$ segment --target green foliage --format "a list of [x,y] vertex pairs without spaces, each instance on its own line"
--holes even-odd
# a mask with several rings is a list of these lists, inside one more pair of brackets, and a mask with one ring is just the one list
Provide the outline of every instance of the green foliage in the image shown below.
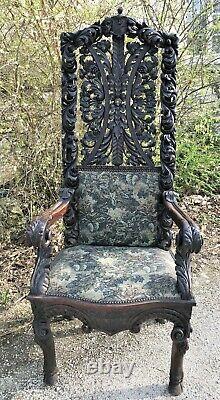
[[10,300],[10,298],[9,289],[7,289],[0,292],[0,308],[2,307],[6,307]]

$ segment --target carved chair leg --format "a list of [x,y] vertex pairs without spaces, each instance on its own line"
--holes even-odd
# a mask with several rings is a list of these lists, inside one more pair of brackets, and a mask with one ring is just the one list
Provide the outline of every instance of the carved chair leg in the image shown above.
[[185,334],[183,329],[178,327],[174,327],[171,336],[173,343],[172,348],[171,363],[170,374],[169,391],[171,395],[176,396],[180,395],[183,390],[182,384],[183,380],[183,359],[184,355],[188,349],[188,344],[187,335]]
[[35,341],[41,348],[43,352],[44,358],[44,380],[45,384],[50,385],[55,385],[57,378],[57,369],[56,362],[55,349],[53,337],[50,327],[50,321],[47,319],[35,318],[33,323],[33,327],[35,336]]

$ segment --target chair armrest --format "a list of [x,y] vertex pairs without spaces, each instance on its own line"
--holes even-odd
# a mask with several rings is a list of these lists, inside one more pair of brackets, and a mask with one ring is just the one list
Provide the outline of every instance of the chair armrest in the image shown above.
[[27,243],[29,246],[33,246],[38,249],[43,243],[49,240],[49,227],[65,215],[66,211],[67,212],[70,201],[69,199],[60,199],[55,205],[50,208],[46,210],[39,216],[33,220],[27,230]]
[[52,247],[51,240],[50,226],[65,215],[70,210],[69,206],[71,201],[72,195],[72,190],[64,187],[61,191],[60,199],[55,205],[50,208],[46,210],[38,217],[34,219],[28,228],[26,233],[27,237],[27,244],[34,247],[37,251],[37,255],[34,270],[31,277],[30,294],[37,295],[43,295],[46,293],[49,283],[49,274],[51,266]]
[[170,216],[180,229],[176,239],[175,267],[177,278],[177,288],[180,294],[182,299],[187,300],[192,300],[191,285],[191,264],[190,266],[191,254],[192,252],[198,253],[200,250],[203,243],[203,240],[198,227],[194,221],[182,210],[177,203],[174,193],[171,191],[165,191],[163,194],[163,199],[164,205]]
[[165,191],[163,194],[163,200],[165,207],[168,211],[171,217],[176,224],[180,229],[179,234],[177,238],[177,245],[185,247],[192,253],[198,253],[202,247],[203,241],[198,225],[181,209],[177,202],[175,195],[173,191]]

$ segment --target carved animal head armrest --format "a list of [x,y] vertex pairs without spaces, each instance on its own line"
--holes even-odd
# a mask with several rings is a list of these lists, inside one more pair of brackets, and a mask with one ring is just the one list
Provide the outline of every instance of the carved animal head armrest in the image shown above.
[[30,246],[34,246],[35,248],[39,247],[47,242],[50,238],[49,227],[53,224],[58,220],[64,216],[68,209],[69,204],[70,200],[68,199],[60,199],[54,206],[44,211],[40,216],[33,220],[27,230],[26,237],[27,235],[27,244]]
[[173,220],[177,225],[181,229],[177,237],[177,246],[183,246],[188,251],[198,253],[202,247],[203,241],[198,225],[188,216],[188,214],[183,211],[178,204],[175,195],[174,191],[165,191],[163,194],[163,198],[164,204],[169,213]]

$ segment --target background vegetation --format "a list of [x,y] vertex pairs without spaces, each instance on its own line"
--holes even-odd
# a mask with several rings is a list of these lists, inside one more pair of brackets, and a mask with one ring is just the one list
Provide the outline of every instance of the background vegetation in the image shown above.
[[180,0],[176,2],[169,0],[152,1],[148,0],[133,1],[100,0],[94,1],[74,0],[2,0],[0,14],[1,59],[0,78],[1,106],[1,124],[0,128],[2,161],[0,170],[2,178],[0,191],[2,195],[1,204],[2,237],[5,242],[9,240],[18,240],[26,222],[39,212],[40,208],[48,206],[56,199],[60,181],[61,168],[60,117],[60,65],[59,36],[62,31],[74,31],[116,12],[118,6],[122,5],[126,14],[145,19],[150,26],[179,33],[180,45],[178,72],[178,82],[179,92],[178,101],[177,140],[178,144],[177,151],[178,156],[176,190],[189,194],[193,193],[202,194],[216,193],[219,180],[219,173],[217,168],[219,157],[219,147],[217,131],[219,124],[217,111],[220,92],[218,55],[213,40],[219,28],[217,19],[213,18],[214,2],[204,2],[204,6],[199,10],[195,10],[193,0]]

